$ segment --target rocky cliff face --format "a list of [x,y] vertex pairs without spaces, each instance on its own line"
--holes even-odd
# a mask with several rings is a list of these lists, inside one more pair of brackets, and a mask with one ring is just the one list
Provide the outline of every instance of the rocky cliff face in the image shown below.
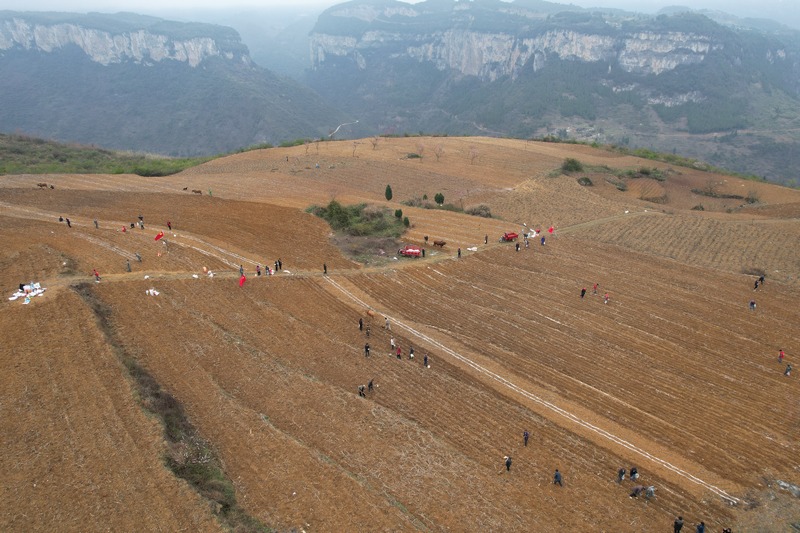
[[194,37],[186,39],[179,39],[142,29],[116,33],[69,23],[43,24],[20,17],[14,17],[10,19],[0,21],[0,50],[5,51],[14,49],[35,50],[48,53],[71,46],[77,46],[93,61],[103,65],[128,61],[147,65],[167,60],[182,61],[195,68],[209,57],[218,57],[250,63],[248,55],[230,49],[226,50],[210,37]]
[[[510,21],[508,27],[519,31],[475,31],[470,23],[463,24],[463,15],[471,8],[463,6],[450,17],[451,27],[444,25],[436,30],[416,33],[408,30],[430,14],[423,5],[402,7],[361,5],[354,7],[333,8],[323,15],[329,21],[311,35],[311,68],[318,69],[333,58],[349,58],[362,69],[371,68],[368,59],[371,54],[377,62],[404,56],[433,64],[439,70],[453,70],[463,75],[476,76],[485,81],[493,81],[504,76],[517,77],[525,67],[539,72],[554,58],[571,61],[608,63],[610,67],[638,75],[658,75],[681,66],[702,63],[710,52],[723,50],[725,43],[709,34],[687,31],[645,31],[614,28],[614,24],[607,24],[598,32],[541,25],[540,31],[518,21],[527,22],[536,15],[520,9],[514,12],[503,11],[504,21]],[[779,47],[766,52],[765,60],[778,61],[785,59],[787,53]],[[336,32],[336,24],[364,29],[362,31]]]

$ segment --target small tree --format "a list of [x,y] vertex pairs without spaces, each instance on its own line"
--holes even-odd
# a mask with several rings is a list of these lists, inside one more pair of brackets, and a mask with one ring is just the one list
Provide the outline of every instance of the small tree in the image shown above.
[[404,226],[408,228],[410,226],[410,222],[408,217],[407,216],[403,218],[403,222]]
[[376,149],[379,142],[379,138],[378,136],[374,136],[370,141],[373,147],[373,150]]
[[438,193],[436,193],[434,197],[435,202],[439,205],[443,205],[444,201],[444,195],[440,192]]
[[392,190],[390,186],[390,185],[387,184],[385,191],[385,197],[387,201],[391,201],[393,196]]
[[353,147],[352,156],[355,157],[355,154],[359,143],[356,141],[353,142]]
[[442,144],[440,143],[439,145],[438,143],[434,149],[434,154],[436,158],[437,162],[443,154],[444,153],[444,149]]
[[420,160],[423,156],[425,149],[425,148],[424,144],[420,142],[417,146],[417,152],[420,158]]
[[403,214],[402,210],[400,209],[396,209],[394,215],[395,213],[395,217],[399,219],[402,218]]
[[428,199],[427,194],[423,194],[423,200],[427,200]]

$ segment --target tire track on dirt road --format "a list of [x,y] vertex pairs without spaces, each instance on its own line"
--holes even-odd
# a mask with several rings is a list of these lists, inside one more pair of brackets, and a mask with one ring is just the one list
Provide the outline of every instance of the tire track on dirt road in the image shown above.
[[[667,461],[600,427],[585,420],[573,413],[549,401],[526,390],[500,375],[486,368],[478,363],[397,319],[385,313],[380,313],[389,319],[393,324],[419,339],[426,342],[481,374],[558,415],[571,423],[591,432],[616,445],[624,448],[658,465],[687,480],[708,490],[729,504],[736,505],[740,503],[740,499],[730,495],[722,489]],[[370,305],[362,300],[330,277],[325,277],[326,281],[348,298],[364,308],[379,312]]]

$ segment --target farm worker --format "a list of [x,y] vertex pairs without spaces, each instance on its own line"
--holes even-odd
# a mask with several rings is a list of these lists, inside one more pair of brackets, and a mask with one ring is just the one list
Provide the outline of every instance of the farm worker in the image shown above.
[[594,283],[593,288],[593,294],[597,294],[598,283]]
[[323,272],[326,276],[327,274],[327,266],[324,262],[323,267]]
[[631,480],[635,480],[638,479],[638,471],[636,467],[632,467],[630,470],[630,478]]
[[507,471],[510,471],[511,463],[512,465],[512,460],[510,456],[505,456],[504,458]]
[[241,288],[244,284],[246,280],[246,276],[245,275],[241,275],[239,282],[239,287]]
[[654,497],[655,493],[655,487],[653,486],[648,486],[645,491],[645,497],[648,501],[649,500]]
[[277,272],[279,270],[278,261],[275,261],[274,264],[274,271]]
[[71,223],[69,218],[64,219],[66,220],[66,224],[71,228]]
[[261,276],[261,269],[260,264],[257,264],[256,268],[256,272],[257,276]]
[[639,496],[645,489],[645,487],[641,485],[635,485],[632,490],[629,496],[632,498],[635,498]]
[[358,393],[360,397],[365,397],[365,386],[362,384],[358,386]]
[[369,343],[366,343],[364,347],[365,357],[369,357],[370,353],[370,347]]
[[366,328],[365,333],[366,337],[369,337],[370,335],[370,327],[369,324]]
[[363,331],[363,318],[359,318],[359,331]]
[[461,258],[461,248],[459,247],[457,251],[457,257],[460,258]]
[[673,526],[674,532],[675,533],[680,533],[681,530],[684,524],[684,522],[682,516],[679,516],[674,522]]
[[124,234],[127,230],[125,226],[124,226],[122,226],[122,230],[121,230]]
[[581,291],[580,295],[581,299],[583,299],[586,293],[586,289],[585,287],[581,289]]
[[524,430],[523,433],[524,446],[527,446],[529,438],[529,432],[526,430]]
[[96,229],[99,229],[99,225],[97,219],[93,219],[95,220],[93,221]]
[[414,357],[414,349],[412,345],[409,350],[409,359],[413,359]]
[[401,348],[398,346],[396,350],[396,355],[397,359],[401,359]]
[[244,274],[243,264],[242,266],[240,263],[240,267],[239,270],[240,276],[243,276]]
[[277,262],[278,266],[278,270],[281,270],[282,272],[282,262],[280,258],[279,257]]
[[705,525],[703,521],[701,521],[696,527],[696,533],[705,533]]
[[790,376],[790,375],[792,368],[791,364],[788,364],[784,373],[785,376]]
[[541,246],[544,246],[546,241],[546,240],[545,236],[542,236],[541,239]]
[[785,356],[784,352],[781,348],[779,351],[779,355],[778,360],[779,358],[779,363],[782,363]]
[[562,476],[558,469],[556,469],[554,475],[553,480],[553,484],[558,484],[559,486],[563,486],[562,480]]
[[520,244],[518,242],[516,243],[515,244],[515,251],[518,252],[519,252],[520,248]]
[[488,234],[486,234],[484,240],[484,244],[488,244]]
[[368,383],[368,390],[369,392],[373,392],[374,385],[373,384],[374,379],[375,378],[371,379],[370,380]]
[[59,222],[64,222],[64,220],[63,216],[59,216]]
[[763,285],[765,281],[765,276],[763,275],[761,275],[758,280],[759,281],[761,285]]
[[757,290],[759,286],[759,280],[755,280],[754,285],[754,290]]
[[421,250],[422,257],[425,258],[425,250],[423,247]]
[[93,268],[92,273],[95,277],[96,281],[99,282],[101,278],[97,270]]
[[394,351],[396,347],[395,341],[393,337],[390,340],[390,346],[392,351]]
[[137,251],[135,254],[137,261],[138,262],[142,262],[142,260],[141,256]]
[[171,232],[172,227],[171,226],[171,221],[168,220],[167,223],[168,228]]
[[607,291],[604,296],[604,304],[607,304],[609,300],[609,295]]
[[756,308],[756,304],[755,300],[751,300],[749,303],[749,309],[754,311]]
[[423,362],[423,366],[426,368],[429,368],[428,361],[428,356],[427,352],[424,356]]
[[626,471],[625,468],[620,468],[618,471],[618,483],[620,483],[624,480]]
[[131,268],[130,261],[128,260],[126,260],[126,270],[127,272],[131,272]]
[[389,321],[388,317],[385,317],[385,319],[384,328],[389,331],[391,331],[390,321]]

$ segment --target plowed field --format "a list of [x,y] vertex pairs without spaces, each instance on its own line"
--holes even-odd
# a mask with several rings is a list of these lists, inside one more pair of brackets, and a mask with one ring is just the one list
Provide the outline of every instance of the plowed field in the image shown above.
[[[278,531],[666,531],[680,514],[691,530],[702,519],[709,530],[790,531],[800,526],[800,503],[789,488],[800,491],[798,375],[783,375],[800,353],[800,218],[800,191],[667,166],[658,190],[668,203],[646,202],[641,183],[622,192],[604,180],[588,188],[557,172],[565,157],[624,171],[654,164],[586,147],[478,138],[400,138],[333,143],[249,152],[219,159],[169,178],[104,175],[5,176],[0,183],[0,277],[9,297],[20,283],[38,282],[48,290],[24,306],[21,299],[0,303],[2,373],[0,387],[4,471],[0,531],[209,531],[223,529],[215,508],[165,466],[164,427],[147,413],[123,361],[131,357],[182,405],[191,423],[217,454],[245,512]],[[330,227],[304,210],[332,199],[400,207],[413,224],[403,242],[448,241],[422,259],[401,259],[365,266],[343,256],[332,243]],[[454,206],[488,205],[496,218],[484,219],[450,211],[410,207],[400,202],[439,192]],[[693,194],[711,181],[719,192],[746,190],[759,201],[741,208]],[[632,481],[616,482],[616,471],[635,466],[656,497],[629,498]],[[547,244],[531,238],[529,247],[497,242],[501,233],[541,227]],[[90,281],[91,296],[108,307],[101,318],[74,287]],[[255,264],[272,266],[280,258],[284,269],[272,276],[255,276]],[[359,398],[358,386],[372,380],[376,388]],[[401,360],[389,351],[391,338],[401,348]],[[552,483],[555,469],[563,473],[563,487]],[[752,284],[761,272],[767,281],[755,291]],[[387,183],[394,189],[391,203],[383,198]],[[357,327],[360,317],[370,329],[369,337]],[[145,228],[129,228],[142,214]],[[240,264],[248,279],[239,287]],[[703,200],[706,211],[689,210]],[[103,279],[92,284],[94,267]],[[39,190],[42,180],[56,189]]]

